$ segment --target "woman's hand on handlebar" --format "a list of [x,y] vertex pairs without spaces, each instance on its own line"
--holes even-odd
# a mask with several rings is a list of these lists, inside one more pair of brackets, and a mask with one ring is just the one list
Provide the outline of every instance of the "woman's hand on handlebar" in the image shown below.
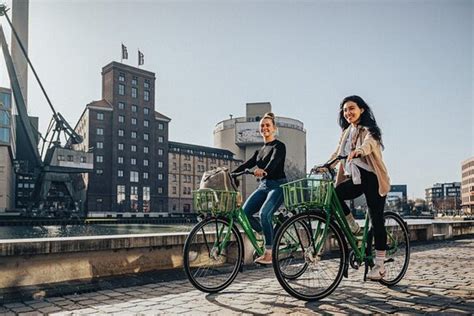
[[255,169],[253,173],[255,177],[263,177],[267,175],[267,172],[265,170],[258,168],[256,169]]
[[328,172],[329,168],[327,166],[315,165],[311,170],[311,172],[316,174],[319,173],[323,173]]

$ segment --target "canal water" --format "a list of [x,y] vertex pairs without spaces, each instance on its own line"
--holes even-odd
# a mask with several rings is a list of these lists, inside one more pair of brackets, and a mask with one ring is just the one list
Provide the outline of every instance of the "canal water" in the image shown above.
[[[53,237],[65,237],[88,236],[115,235],[144,234],[160,233],[183,232],[189,232],[195,224],[106,224],[86,224],[88,225],[40,226],[0,226],[0,239],[48,238]],[[408,225],[417,224],[429,224],[443,221],[428,219],[406,219]],[[364,220],[356,220],[361,225],[363,226]]]
[[92,224],[88,225],[76,225],[54,226],[0,226],[0,239],[42,238],[59,237],[91,236],[112,235],[145,234],[156,233],[185,232],[189,232],[192,228],[194,224],[172,224],[168,225],[156,224]]

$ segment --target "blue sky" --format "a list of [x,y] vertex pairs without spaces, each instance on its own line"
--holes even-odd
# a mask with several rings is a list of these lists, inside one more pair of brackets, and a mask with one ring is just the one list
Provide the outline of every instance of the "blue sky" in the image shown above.
[[[474,3],[467,0],[429,1],[119,1],[31,1],[30,6],[30,56],[56,108],[74,125],[88,102],[101,98],[101,68],[112,60],[120,61],[120,43],[124,43],[128,48],[130,59],[125,62],[136,67],[138,47],[145,55],[145,69],[155,72],[157,77],[156,109],[171,118],[170,140],[213,146],[213,126],[230,115],[244,116],[246,102],[270,101],[277,115],[303,120],[307,131],[308,166],[324,161],[335,148],[340,132],[337,122],[338,104],[346,95],[357,94],[365,98],[372,107],[383,134],[385,146],[384,157],[394,184],[407,184],[409,197],[424,197],[424,189],[436,182],[461,181],[461,161],[474,155],[473,104],[473,29]],[[40,116],[42,131],[52,115],[35,82],[30,79],[29,88],[30,114]],[[7,84],[7,74],[3,69],[0,73],[0,84]]]

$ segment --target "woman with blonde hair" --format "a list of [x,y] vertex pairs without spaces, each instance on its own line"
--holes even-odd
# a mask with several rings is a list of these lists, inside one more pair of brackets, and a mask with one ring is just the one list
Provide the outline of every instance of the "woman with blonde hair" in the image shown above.
[[[248,218],[253,229],[259,233],[263,232],[265,243],[265,253],[254,262],[265,265],[272,263],[272,251],[273,233],[272,217],[283,201],[283,192],[280,185],[286,183],[286,176],[284,171],[284,167],[286,156],[286,148],[284,143],[276,139],[275,135],[276,131],[275,117],[273,113],[269,112],[264,115],[260,122],[260,133],[263,138],[264,144],[261,148],[254,153],[253,156],[232,172],[235,173],[257,166],[253,173],[255,177],[261,178],[260,184],[257,188],[249,197],[243,205],[243,209]],[[260,223],[253,215],[260,211]]]

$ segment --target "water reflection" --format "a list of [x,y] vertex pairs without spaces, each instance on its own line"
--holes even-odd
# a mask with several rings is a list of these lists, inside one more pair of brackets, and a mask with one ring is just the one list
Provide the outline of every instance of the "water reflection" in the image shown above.
[[53,237],[95,236],[106,235],[148,234],[152,233],[187,232],[191,231],[193,224],[185,225],[186,224],[181,225],[177,224],[171,225],[141,224],[91,224],[89,225],[75,225],[53,226],[0,226],[0,239],[42,238]]

